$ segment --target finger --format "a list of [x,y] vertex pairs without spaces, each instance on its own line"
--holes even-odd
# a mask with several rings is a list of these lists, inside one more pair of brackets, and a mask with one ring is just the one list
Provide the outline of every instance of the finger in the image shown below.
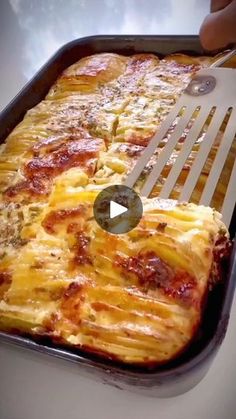
[[232,0],[211,0],[211,7],[210,9],[212,13],[220,10],[224,8],[231,3]]
[[223,9],[217,12],[209,14],[205,19],[200,29],[200,33],[199,34],[201,42],[204,48],[208,50],[213,50],[226,47],[228,44],[236,42],[236,0],[233,0],[230,4]]

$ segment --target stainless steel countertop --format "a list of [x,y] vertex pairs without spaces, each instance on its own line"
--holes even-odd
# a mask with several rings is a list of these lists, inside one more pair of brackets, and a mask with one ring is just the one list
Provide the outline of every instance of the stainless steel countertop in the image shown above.
[[[236,419],[236,364],[235,360],[236,330],[234,323],[236,316],[236,303],[234,302],[229,326],[226,338],[206,378],[195,388],[184,395],[170,399],[151,399],[143,396],[121,391],[80,376],[76,366],[7,345],[0,345],[0,419],[40,419],[44,418],[57,419],[121,419],[126,416],[132,419],[154,418],[169,419]],[[205,0],[50,0],[0,0],[0,108],[1,110],[48,58],[63,44],[78,37],[96,34],[197,34],[201,22],[209,9],[209,1]]]

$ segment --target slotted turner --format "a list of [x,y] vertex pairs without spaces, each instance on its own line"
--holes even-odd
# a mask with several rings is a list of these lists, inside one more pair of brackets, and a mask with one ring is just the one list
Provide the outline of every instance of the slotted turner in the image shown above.
[[[188,130],[183,144],[159,194],[160,198],[169,198],[184,165],[204,127],[204,137],[189,172],[179,197],[178,201],[189,201],[217,135],[227,115],[229,116],[216,156],[212,165],[198,204],[210,205],[213,195],[236,133],[236,69],[226,68],[217,68],[236,54],[236,48],[214,63],[208,68],[198,71],[158,130],[157,134],[153,137],[137,162],[131,173],[126,178],[125,185],[132,189],[161,142],[169,132],[169,137],[158,156],[141,190],[141,195],[148,197],[187,126]],[[235,160],[221,210],[224,223],[229,226],[236,200],[236,160]],[[205,122],[210,119],[209,125]]]

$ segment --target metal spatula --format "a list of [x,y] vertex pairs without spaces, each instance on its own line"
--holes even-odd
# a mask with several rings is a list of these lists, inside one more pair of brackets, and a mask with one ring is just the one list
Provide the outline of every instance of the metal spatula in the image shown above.
[[[141,190],[141,195],[148,197],[183,133],[186,128],[188,129],[184,142],[159,194],[160,198],[169,198],[187,158],[205,126],[204,138],[200,145],[179,197],[179,201],[189,201],[214,142],[224,120],[228,117],[224,133],[220,142],[216,156],[212,165],[200,199],[199,204],[209,206],[236,133],[236,69],[226,68],[217,68],[236,54],[236,48],[211,65],[209,68],[200,70],[193,78],[185,90],[144,151],[126,180],[125,185],[132,188],[135,184],[163,139],[169,134],[169,138],[159,154]],[[224,222],[228,226],[230,222],[236,200],[236,160],[235,160],[221,210]],[[210,119],[210,124],[205,122]]]

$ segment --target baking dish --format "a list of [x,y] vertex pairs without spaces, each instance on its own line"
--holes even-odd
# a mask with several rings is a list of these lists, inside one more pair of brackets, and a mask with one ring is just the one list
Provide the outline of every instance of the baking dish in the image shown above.
[[[199,381],[206,371],[210,362],[225,334],[232,300],[233,290],[234,259],[232,255],[231,269],[224,284],[219,284],[211,294],[205,314],[201,335],[181,358],[157,370],[146,371],[116,364],[102,360],[81,352],[57,349],[43,339],[34,343],[31,339],[1,334],[3,339],[74,361],[83,366],[86,371],[91,371],[95,376],[95,369],[105,381],[123,388],[129,387],[147,393],[159,396],[168,396],[178,394],[190,388]],[[31,108],[43,98],[51,85],[63,69],[84,56],[99,52],[115,52],[129,55],[136,52],[152,52],[160,55],[180,51],[196,53],[202,53],[197,37],[120,36],[110,37],[92,37],[72,42],[61,49],[40,71],[35,77],[23,90],[2,114],[0,120],[1,124],[0,137],[2,142],[8,134],[22,118],[27,109]],[[230,231],[234,234],[233,224]]]

